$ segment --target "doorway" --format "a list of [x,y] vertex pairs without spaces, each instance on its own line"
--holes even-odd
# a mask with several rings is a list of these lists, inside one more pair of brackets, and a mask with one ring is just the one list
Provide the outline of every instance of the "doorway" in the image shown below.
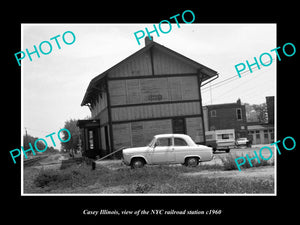
[[183,118],[174,118],[176,119],[172,119],[172,123],[173,133],[176,134],[186,134],[186,126],[185,119]]

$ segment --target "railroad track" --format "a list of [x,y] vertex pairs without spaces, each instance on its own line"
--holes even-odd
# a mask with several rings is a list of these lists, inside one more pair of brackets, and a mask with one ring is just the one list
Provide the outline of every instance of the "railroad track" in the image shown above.
[[37,156],[39,157],[35,157],[31,159],[24,160],[24,167],[32,166],[33,165],[39,161],[48,157],[49,156]]

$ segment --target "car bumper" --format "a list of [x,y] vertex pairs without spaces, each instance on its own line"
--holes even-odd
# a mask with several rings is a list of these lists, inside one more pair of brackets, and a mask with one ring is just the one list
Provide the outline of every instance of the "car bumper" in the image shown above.
[[124,158],[124,154],[122,157],[122,163],[128,166],[129,164],[130,166],[130,159],[129,161],[128,157],[125,156]]

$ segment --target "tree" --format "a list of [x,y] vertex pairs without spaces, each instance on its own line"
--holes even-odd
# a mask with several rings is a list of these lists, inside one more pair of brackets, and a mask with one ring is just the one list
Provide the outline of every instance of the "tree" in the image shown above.
[[[35,141],[39,138],[35,137],[34,137],[29,134],[25,135],[23,135],[23,146],[24,150],[26,150],[30,149],[29,142],[34,150],[35,147],[34,146]],[[38,143],[37,141],[37,145],[36,143],[38,149],[42,149],[41,150],[45,148],[45,144],[43,142],[39,141]],[[26,155],[30,155],[33,154],[32,151],[28,151],[27,153],[26,151]]]
[[266,123],[268,122],[267,107],[266,103],[259,104],[255,104],[251,105],[247,103],[245,103],[246,113],[248,123],[249,122],[253,122]]
[[[75,119],[71,119],[67,121],[66,120],[64,127],[66,129],[71,133],[71,139],[67,142],[63,142],[61,143],[62,147],[62,150],[65,151],[69,152],[71,156],[75,156],[74,155],[75,152],[76,154],[79,147],[79,141],[80,133],[79,128],[75,125],[77,124],[77,120]],[[62,132],[64,136],[63,135],[62,140],[66,140],[69,138],[69,134],[65,131],[63,130]]]
[[[36,140],[40,138],[36,137],[34,137],[29,134],[26,133],[26,135],[23,135],[23,146],[24,150],[30,149],[29,143],[30,143],[36,154],[36,152],[38,152],[35,147],[35,143],[36,141],[36,144],[37,149],[42,150],[46,148],[46,146],[44,142],[42,141],[38,141],[37,143]],[[58,150],[51,146],[47,145],[47,149],[43,152],[52,153],[58,153]],[[32,151],[28,151],[27,153],[26,151],[26,155],[30,155],[33,154]]]

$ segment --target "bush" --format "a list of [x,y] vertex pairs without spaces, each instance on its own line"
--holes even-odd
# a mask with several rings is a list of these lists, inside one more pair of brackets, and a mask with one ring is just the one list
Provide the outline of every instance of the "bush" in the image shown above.
[[71,179],[71,174],[69,173],[60,173],[59,171],[55,170],[41,170],[37,177],[35,178],[34,183],[37,187],[43,187],[67,181]]
[[[224,167],[224,170],[238,170],[238,168],[236,164],[235,159],[239,157],[245,157],[246,161],[243,165],[240,165],[240,168],[245,168],[258,167],[263,166],[274,165],[274,159],[266,160],[261,159],[261,158],[259,155],[260,164],[257,159],[255,159],[251,161],[252,167],[250,164],[245,154],[240,155],[232,154],[230,153],[223,157],[220,157]],[[247,155],[249,156],[247,157],[252,158],[256,156],[254,155],[256,154],[252,153]]]
[[84,183],[84,181],[86,177],[86,171],[79,168],[75,166],[71,166],[63,170],[45,169],[41,170],[37,176],[36,177],[34,181],[35,186],[43,188],[46,187],[50,187],[50,186],[55,188],[62,187],[68,187]]

